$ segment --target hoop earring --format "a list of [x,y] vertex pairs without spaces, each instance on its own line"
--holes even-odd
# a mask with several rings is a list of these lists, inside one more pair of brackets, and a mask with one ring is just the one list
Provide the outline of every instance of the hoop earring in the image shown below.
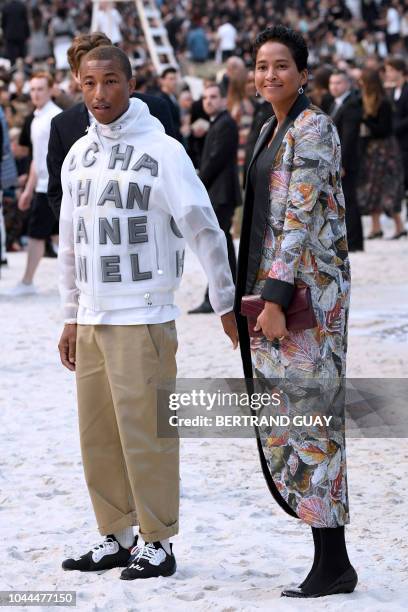
[[298,93],[301,94],[305,93],[304,92],[304,90],[302,86],[298,89]]
[[255,96],[258,97],[260,96],[259,92],[257,90]]

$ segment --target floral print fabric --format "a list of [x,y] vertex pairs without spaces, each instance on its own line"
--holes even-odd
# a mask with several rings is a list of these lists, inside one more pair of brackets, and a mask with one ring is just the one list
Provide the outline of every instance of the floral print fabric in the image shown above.
[[[302,112],[285,135],[270,170],[269,212],[263,244],[261,261],[253,294],[260,294],[267,277],[309,286],[318,325],[314,329],[292,332],[281,342],[270,342],[264,337],[251,339],[251,356],[255,381],[272,392],[278,389],[282,398],[279,413],[290,417],[289,426],[258,428],[265,457],[273,480],[282,497],[303,521],[314,527],[337,527],[349,522],[344,426],[344,387],[346,368],[347,334],[350,282],[350,275],[345,224],[345,207],[340,178],[341,154],[337,131],[331,119],[316,107],[312,106]],[[293,416],[331,415],[330,424],[293,426]]]

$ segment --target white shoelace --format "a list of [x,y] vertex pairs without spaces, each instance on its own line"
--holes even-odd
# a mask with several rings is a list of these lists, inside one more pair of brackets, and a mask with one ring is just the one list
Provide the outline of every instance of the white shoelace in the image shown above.
[[101,543],[94,545],[91,549],[92,552],[97,552],[108,551],[112,550],[113,547],[114,549],[115,540],[111,539],[113,538],[108,537]]
[[101,543],[94,545],[91,550],[94,562],[98,562],[102,559],[105,554],[111,554],[116,552],[119,548],[118,542],[110,537],[108,537]]
[[151,561],[150,560],[154,559],[154,558],[158,552],[158,550],[154,547],[153,543],[150,543],[146,544],[142,547],[137,555],[136,560],[144,559]]

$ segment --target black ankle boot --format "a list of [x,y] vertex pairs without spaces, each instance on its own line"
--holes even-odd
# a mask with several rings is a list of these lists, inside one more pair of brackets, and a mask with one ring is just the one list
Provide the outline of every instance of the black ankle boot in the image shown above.
[[357,573],[350,563],[347,552],[344,536],[344,527],[336,528],[322,528],[318,530],[320,533],[320,556],[318,561],[313,570],[313,566],[307,577],[299,587],[286,589],[282,592],[282,596],[302,598],[311,598],[340,593],[350,593],[355,589],[358,580]]

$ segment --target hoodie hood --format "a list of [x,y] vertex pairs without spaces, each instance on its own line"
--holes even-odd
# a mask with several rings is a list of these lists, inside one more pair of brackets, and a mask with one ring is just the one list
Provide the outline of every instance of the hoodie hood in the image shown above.
[[129,106],[125,113],[113,122],[109,124],[102,124],[95,121],[90,128],[89,132],[95,131],[100,135],[109,139],[117,140],[125,136],[145,134],[149,132],[158,132],[165,133],[164,127],[159,120],[151,115],[148,106],[142,100],[135,98],[129,98]]

